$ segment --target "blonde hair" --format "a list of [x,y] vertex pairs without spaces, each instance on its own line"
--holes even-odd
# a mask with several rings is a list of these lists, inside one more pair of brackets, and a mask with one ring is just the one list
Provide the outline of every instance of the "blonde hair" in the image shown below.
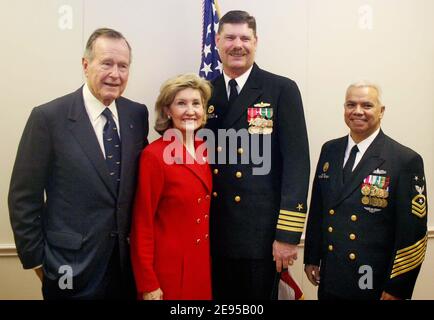
[[168,118],[164,108],[170,106],[179,92],[188,88],[194,89],[199,91],[201,95],[202,105],[204,109],[204,114],[202,124],[203,127],[206,123],[207,115],[206,108],[212,92],[211,85],[207,80],[201,78],[197,75],[193,73],[189,73],[185,74],[182,74],[175,77],[171,78],[164,82],[160,89],[160,92],[155,105],[156,119],[154,128],[159,134],[163,135],[165,131],[173,126],[172,120]]

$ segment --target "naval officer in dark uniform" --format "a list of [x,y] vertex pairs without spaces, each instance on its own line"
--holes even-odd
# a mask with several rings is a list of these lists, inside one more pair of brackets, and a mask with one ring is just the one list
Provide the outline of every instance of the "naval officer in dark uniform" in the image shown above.
[[[214,91],[208,109],[208,126],[216,135],[220,128],[227,134],[228,139],[219,138],[216,150],[216,163],[213,167],[213,195],[210,230],[213,267],[213,296],[217,299],[270,299],[275,273],[291,265],[297,257],[297,248],[303,229],[306,216],[306,201],[308,189],[310,166],[307,134],[301,96],[296,83],[290,79],[261,70],[254,62],[257,43],[255,18],[243,11],[230,11],[221,18],[216,42],[223,65],[223,74],[213,81]],[[258,164],[258,158],[263,159],[262,163]]]
[[350,86],[347,90],[344,108],[345,121],[350,130],[350,135],[324,143],[316,170],[307,227],[304,258],[305,271],[310,281],[316,286],[319,282],[318,299],[407,299],[411,298],[416,279],[424,259],[427,242],[427,208],[426,188],[423,161],[420,155],[390,138],[381,131],[380,125],[385,109],[380,100],[380,91],[378,87],[365,81]]

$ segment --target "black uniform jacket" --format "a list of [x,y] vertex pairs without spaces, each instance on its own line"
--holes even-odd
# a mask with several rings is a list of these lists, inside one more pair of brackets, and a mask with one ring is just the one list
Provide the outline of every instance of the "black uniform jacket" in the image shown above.
[[[216,163],[213,167],[213,193],[210,230],[212,254],[222,257],[256,259],[271,258],[273,240],[295,244],[299,243],[306,217],[306,205],[310,168],[308,143],[305,120],[300,92],[294,81],[262,70],[255,64],[233,107],[228,108],[228,98],[223,75],[213,81],[214,91],[208,107],[208,119],[207,126],[216,133]],[[226,133],[234,138],[221,138]],[[256,168],[263,172],[253,172]]]
[[402,298],[410,298],[425,254],[427,239],[427,203],[423,160],[417,153],[393,140],[380,131],[353,172],[352,176],[346,184],[342,184],[342,168],[348,136],[324,143],[316,170],[313,188],[306,235],[304,259],[305,264],[320,265],[320,290],[339,297],[354,299],[378,299],[383,291]]

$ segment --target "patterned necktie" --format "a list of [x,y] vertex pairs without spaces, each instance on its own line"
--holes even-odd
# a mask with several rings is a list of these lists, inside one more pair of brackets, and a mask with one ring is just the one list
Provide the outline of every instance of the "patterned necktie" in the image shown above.
[[356,155],[359,150],[357,146],[358,145],[354,145],[351,150],[350,155],[343,169],[343,180],[344,184],[346,183],[351,176],[353,167],[355,162]]
[[235,79],[231,79],[229,82],[230,89],[229,102],[229,107],[231,107],[234,103],[236,99],[238,96],[238,92],[236,86],[237,88],[237,83]]
[[103,139],[106,157],[106,162],[111,176],[116,187],[117,192],[119,188],[120,179],[121,159],[121,144],[116,125],[112,113],[107,107],[102,113],[105,117],[107,121],[103,129]]

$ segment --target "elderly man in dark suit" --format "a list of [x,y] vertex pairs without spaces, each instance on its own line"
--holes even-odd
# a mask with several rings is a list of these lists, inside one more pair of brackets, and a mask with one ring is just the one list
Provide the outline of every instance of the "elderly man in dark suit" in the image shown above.
[[423,161],[420,155],[395,141],[383,133],[380,127],[385,109],[380,98],[380,89],[375,85],[365,82],[360,82],[350,86],[347,90],[344,111],[345,122],[350,129],[350,135],[327,142],[323,145],[315,176],[306,234],[304,259],[306,275],[315,286],[319,284],[318,299],[382,299],[386,300],[411,298],[414,286],[425,255],[427,240],[427,209],[426,188]]
[[127,84],[131,59],[131,48],[122,34],[114,30],[103,28],[95,31],[88,40],[82,63],[87,82],[76,91],[33,109],[23,133],[19,147],[12,175],[9,193],[9,212],[18,254],[25,269],[34,269],[41,279],[44,299],[101,299],[134,298],[135,292],[129,255],[130,212],[135,189],[137,164],[140,152],[147,145],[148,117],[146,106],[121,97]]
[[[216,163],[213,168],[214,186],[210,225],[211,249],[213,264],[213,294],[216,299],[270,299],[276,272],[288,267],[297,257],[297,248],[304,226],[310,167],[307,134],[301,96],[296,83],[290,79],[261,70],[254,62],[257,43],[255,18],[243,11],[230,11],[221,18],[216,42],[223,65],[223,74],[213,81],[214,91],[208,107],[208,127],[219,136],[219,132],[227,133],[225,137],[219,137],[216,155]],[[262,157],[262,168],[258,162],[258,156]],[[227,145],[226,140],[236,143]]]

